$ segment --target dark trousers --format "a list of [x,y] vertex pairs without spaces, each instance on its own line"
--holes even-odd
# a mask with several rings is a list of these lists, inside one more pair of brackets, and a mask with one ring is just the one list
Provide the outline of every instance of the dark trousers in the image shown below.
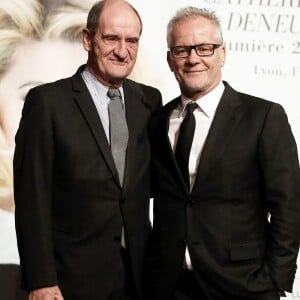
[[25,293],[25,291],[21,289],[21,275],[20,266],[12,264],[0,264],[0,299],[7,300],[26,300],[28,296],[26,291]]

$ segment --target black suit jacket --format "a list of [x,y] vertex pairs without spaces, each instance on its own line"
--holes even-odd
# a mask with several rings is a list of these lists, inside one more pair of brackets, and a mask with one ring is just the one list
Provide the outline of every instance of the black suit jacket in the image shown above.
[[149,172],[150,150],[148,134],[148,122],[153,112],[161,106],[161,94],[157,89],[127,80],[123,83],[129,136],[123,189],[121,188],[109,145],[96,109],[86,86],[81,76],[82,66],[73,77],[33,88],[26,97],[19,129],[16,136],[16,144],[14,164],[17,237],[25,288],[29,290],[59,284],[66,299],[91,300],[107,299],[118,272],[120,261],[120,239],[121,231],[124,221],[135,282],[139,295],[141,292],[141,275],[145,249],[150,232],[149,213]]
[[[148,287],[149,299],[170,299],[183,265],[186,244],[188,246],[192,263],[199,284],[209,299],[265,299],[269,292],[274,294],[275,289],[291,291],[296,268],[296,261],[299,247],[300,207],[300,179],[298,158],[296,144],[285,114],[280,105],[237,92],[225,82],[225,89],[219,104],[202,153],[194,187],[190,194],[182,178],[170,145],[168,137],[169,116],[181,98],[171,101],[156,115],[151,123],[150,138],[152,146],[154,182],[154,221],[149,260]],[[271,215],[271,223],[267,217],[268,211]]]

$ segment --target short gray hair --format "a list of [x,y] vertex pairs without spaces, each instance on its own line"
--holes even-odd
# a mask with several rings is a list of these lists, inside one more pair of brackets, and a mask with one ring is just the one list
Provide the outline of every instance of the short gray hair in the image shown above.
[[220,20],[216,15],[214,11],[211,11],[205,8],[200,8],[189,6],[188,6],[178,10],[175,14],[170,20],[167,26],[167,42],[169,47],[170,45],[170,35],[174,25],[183,20],[192,19],[194,19],[200,17],[206,18],[216,25],[217,34],[218,34],[219,43],[223,43],[223,37],[221,24]]

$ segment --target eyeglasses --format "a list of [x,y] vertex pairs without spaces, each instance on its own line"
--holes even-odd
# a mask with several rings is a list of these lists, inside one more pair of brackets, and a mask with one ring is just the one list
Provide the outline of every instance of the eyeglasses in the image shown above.
[[222,44],[197,44],[199,45],[187,46],[179,46],[171,47],[170,50],[174,58],[185,58],[189,56],[193,48],[195,51],[198,56],[203,57],[212,56],[214,53],[215,49],[219,48]]

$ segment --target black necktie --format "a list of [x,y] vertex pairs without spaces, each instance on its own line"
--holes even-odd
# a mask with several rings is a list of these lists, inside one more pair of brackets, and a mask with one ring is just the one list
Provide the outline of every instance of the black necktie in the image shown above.
[[124,111],[122,107],[120,91],[116,88],[109,88],[107,94],[110,99],[109,106],[108,104],[109,109],[110,127],[110,141],[111,149],[114,160],[118,173],[121,185],[123,185],[123,180],[125,165],[126,152],[128,140],[128,130]]
[[198,107],[197,103],[190,102],[186,107],[187,112],[183,121],[180,127],[179,135],[177,141],[175,152],[175,156],[183,177],[188,187],[190,186],[189,171],[189,158],[195,130],[195,118],[193,112]]

